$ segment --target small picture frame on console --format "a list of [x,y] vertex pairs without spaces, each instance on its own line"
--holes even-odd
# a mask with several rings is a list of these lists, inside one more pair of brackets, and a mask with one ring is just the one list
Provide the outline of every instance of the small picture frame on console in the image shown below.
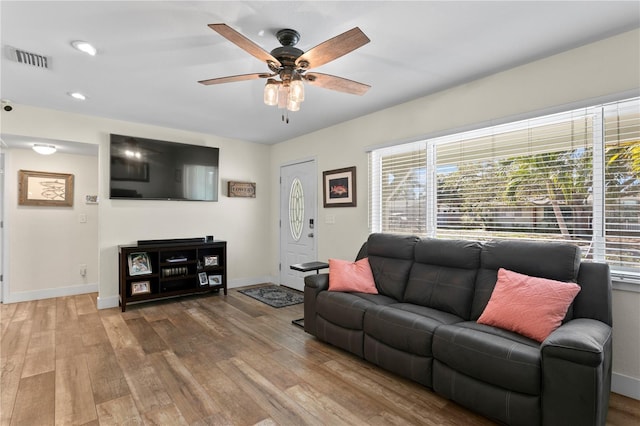
[[151,263],[147,252],[138,252],[136,253],[132,253],[128,255],[129,275],[132,276],[148,274],[152,273]]
[[131,285],[131,295],[149,294],[151,292],[150,285],[150,281],[142,281],[138,282],[132,282]]
[[216,266],[220,265],[219,264],[219,259],[218,255],[206,255],[208,256],[204,256],[203,261],[205,267]]
[[206,272],[200,272],[199,274],[198,272],[199,282],[200,286],[206,286],[210,283],[208,283],[208,278]]
[[208,282],[210,286],[217,286],[222,285],[222,275],[210,275],[208,278]]

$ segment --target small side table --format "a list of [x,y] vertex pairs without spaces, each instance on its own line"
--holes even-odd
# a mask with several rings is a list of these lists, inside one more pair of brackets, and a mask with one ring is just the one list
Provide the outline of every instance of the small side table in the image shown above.
[[[329,268],[329,264],[325,262],[315,261],[310,262],[302,263],[290,265],[290,269],[302,272],[307,272],[315,270],[317,275],[319,274],[319,270]],[[304,318],[300,318],[292,321],[292,324],[304,328]]]

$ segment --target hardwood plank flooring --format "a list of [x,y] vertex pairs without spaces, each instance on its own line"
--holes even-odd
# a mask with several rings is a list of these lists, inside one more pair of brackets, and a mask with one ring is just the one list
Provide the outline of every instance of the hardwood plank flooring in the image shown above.
[[[211,294],[129,306],[125,314],[119,308],[97,311],[95,294],[27,302],[0,306],[0,425],[304,425],[493,425],[490,421],[440,397],[425,387],[398,377],[356,357],[318,341],[290,322],[303,314],[303,304],[275,309],[231,289],[228,295]],[[640,425],[640,401],[612,393],[607,426]]]

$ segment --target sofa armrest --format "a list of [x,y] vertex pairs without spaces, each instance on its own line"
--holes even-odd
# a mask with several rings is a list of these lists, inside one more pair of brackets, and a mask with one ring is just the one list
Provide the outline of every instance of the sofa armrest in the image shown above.
[[316,293],[320,291],[327,290],[329,283],[329,273],[321,273],[319,274],[308,275],[304,277],[305,291],[307,287],[314,289]]
[[329,284],[329,273],[321,273],[304,276],[304,281],[305,285],[304,290],[304,327],[305,331],[313,335],[316,335],[316,300],[317,296],[320,292],[328,290]]
[[553,332],[541,345],[543,382],[542,415],[544,425],[565,425],[569,424],[592,425],[605,425],[611,382],[612,344],[612,329],[609,325],[594,319],[579,318],[568,322]]

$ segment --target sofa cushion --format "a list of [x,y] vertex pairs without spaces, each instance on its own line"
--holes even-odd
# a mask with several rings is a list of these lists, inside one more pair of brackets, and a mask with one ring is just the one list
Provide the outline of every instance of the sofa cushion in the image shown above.
[[366,295],[371,297],[365,298],[358,296],[362,293],[331,292],[327,291],[323,291],[318,294],[316,300],[316,311],[319,316],[336,325],[345,328],[359,330],[363,330],[364,313],[367,308],[379,304],[389,304],[394,303],[393,299],[380,295]]
[[390,234],[374,233],[369,236],[367,243],[367,249],[369,261],[376,285],[379,293],[393,298],[399,301],[402,300],[411,267],[413,263],[414,251],[414,247],[419,238],[415,236],[410,236]]
[[458,317],[430,308],[401,303],[381,306],[371,306],[366,310],[364,320],[364,333],[391,347],[402,351],[421,356],[431,356],[432,338],[435,329],[443,323],[454,323],[462,320]]
[[457,240],[423,239],[415,245],[415,262],[411,270],[404,296],[403,301],[429,307],[453,314],[464,319],[469,319],[473,297],[476,272],[480,264],[481,245],[476,242]]
[[541,392],[541,361],[540,346],[538,342],[515,333],[502,329],[469,321],[450,325],[442,325],[436,329],[433,339],[433,357],[453,369],[465,375],[507,390],[538,396]]
[[336,259],[329,259],[329,291],[334,291],[357,292],[374,294],[378,294],[369,263],[368,258],[364,258],[355,262]]
[[[490,298],[497,279],[497,271],[502,268],[527,275],[565,282],[576,282],[580,263],[580,247],[568,243],[503,240],[497,240],[484,243],[481,254],[481,264],[476,279],[470,320],[477,320],[484,310]],[[571,319],[571,311],[569,311],[566,319]]]
[[560,326],[569,306],[580,290],[580,285],[524,275],[501,268],[498,272],[498,279],[490,299],[484,311],[477,321],[478,323],[491,325],[513,331],[541,342],[554,330]]

